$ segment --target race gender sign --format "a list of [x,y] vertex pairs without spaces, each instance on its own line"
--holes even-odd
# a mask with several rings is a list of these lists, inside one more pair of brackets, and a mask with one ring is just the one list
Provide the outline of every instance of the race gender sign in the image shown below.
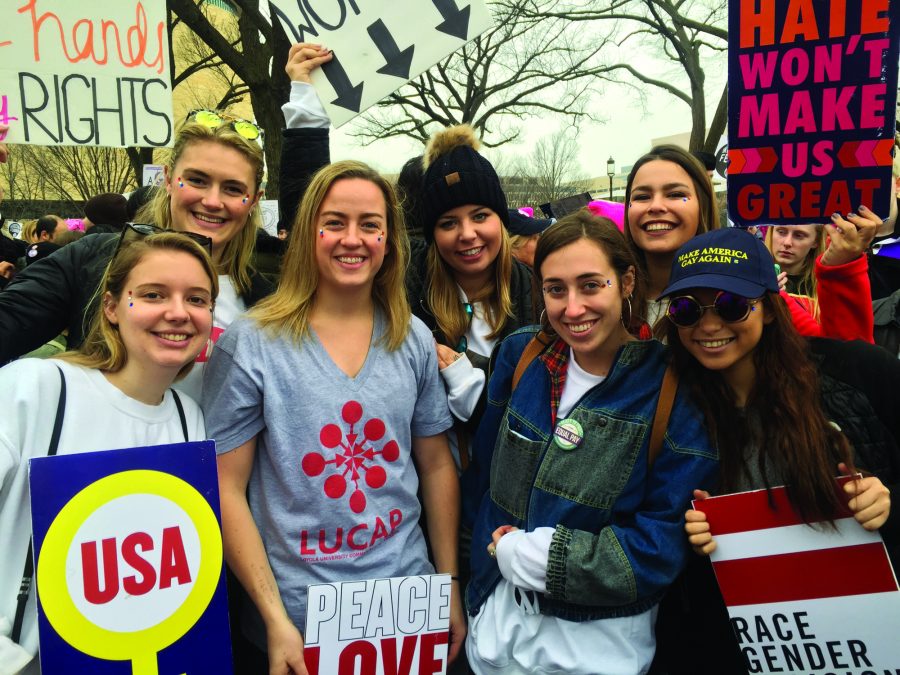
[[729,62],[728,207],[730,219],[740,226],[763,224],[817,224],[829,222],[832,213],[849,214],[863,205],[886,217],[891,200],[891,175],[900,34],[900,1],[888,0],[729,0]]
[[32,460],[30,472],[41,666],[43,675],[86,673],[93,675],[172,675],[208,673],[228,675],[232,672],[214,441],[45,457]]
[[750,673],[802,673],[806,675],[870,675],[900,672],[900,642],[896,633],[900,622],[900,591],[880,534],[867,531],[847,512],[835,515],[833,527],[825,523],[806,524],[789,501],[785,488],[778,487],[694,501],[694,508],[705,512],[717,547],[710,557],[737,641]]

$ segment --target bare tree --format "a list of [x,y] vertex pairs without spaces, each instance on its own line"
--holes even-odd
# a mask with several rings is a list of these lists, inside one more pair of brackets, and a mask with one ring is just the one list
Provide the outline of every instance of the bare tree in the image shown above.
[[[288,98],[290,83],[283,69],[289,47],[287,38],[278,21],[273,26],[259,10],[258,0],[228,0],[237,13],[233,21],[211,21],[205,0],[167,0],[169,10],[201,39],[218,60],[232,71],[248,90],[256,122],[265,132],[265,153],[268,172],[267,192],[270,198],[277,197],[281,149],[281,128],[283,124],[280,107]],[[195,64],[186,64],[184,68],[190,68]]]
[[563,0],[494,0],[488,4],[494,15],[495,26],[384,99],[358,122],[350,133],[365,143],[396,136],[406,136],[425,142],[434,127],[468,122],[476,129],[486,146],[494,147],[516,140],[520,134],[519,122],[525,118],[564,114],[573,122],[587,119],[598,121],[595,112],[586,105],[597,92],[598,76],[608,71],[601,54],[606,43],[592,34],[592,27],[577,27],[567,18],[548,17],[547,12],[564,8]]
[[578,158],[577,128],[565,127],[552,134],[545,136],[538,141],[532,153],[518,162],[518,175],[528,189],[528,193],[523,194],[522,204],[536,205],[556,201],[565,197],[588,191],[589,179],[582,171]]
[[124,149],[90,146],[52,146],[48,147],[20,146],[15,151],[25,163],[24,171],[28,173],[34,185],[39,187],[41,195],[19,193],[20,198],[32,199],[45,198],[49,195],[72,203],[85,201],[95,195],[107,192],[123,193],[135,189],[137,185],[128,156]]
[[[609,72],[600,76],[607,79],[649,85],[670,94],[690,107],[692,119],[690,149],[715,152],[717,142],[727,127],[727,89],[719,93],[717,109],[707,128],[706,109],[707,101],[705,64],[710,56],[722,54],[727,50],[727,0],[570,0],[567,7],[558,7],[548,12],[531,7],[532,16],[541,15],[571,21],[574,25],[589,22],[606,22],[615,26],[622,36],[617,41],[630,61],[609,65]],[[654,75],[635,67],[630,54],[661,55],[676,66],[676,72]],[[627,73],[631,80],[620,78],[617,73]]]

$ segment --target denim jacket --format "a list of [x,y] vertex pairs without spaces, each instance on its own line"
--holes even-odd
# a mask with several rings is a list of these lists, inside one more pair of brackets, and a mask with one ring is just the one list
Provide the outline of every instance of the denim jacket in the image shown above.
[[540,602],[542,613],[576,621],[634,615],[650,609],[685,566],[689,549],[682,520],[695,488],[711,489],[718,474],[718,452],[709,440],[700,411],[690,402],[687,392],[678,390],[660,453],[648,477],[647,461],[650,431],[666,363],[666,348],[657,341],[631,341],[619,349],[606,380],[586,393],[567,416],[581,423],[584,441],[571,451],[554,441],[548,360],[537,358],[528,366],[510,399],[511,380],[521,354],[537,329],[533,327],[518,331],[502,342],[488,388],[488,406],[475,438],[473,463],[463,477],[464,519],[472,529],[472,576],[466,596],[469,613],[475,615],[501,577],[497,562],[485,552],[494,529],[509,524],[530,532],[539,527],[554,527],[546,577],[547,592]]

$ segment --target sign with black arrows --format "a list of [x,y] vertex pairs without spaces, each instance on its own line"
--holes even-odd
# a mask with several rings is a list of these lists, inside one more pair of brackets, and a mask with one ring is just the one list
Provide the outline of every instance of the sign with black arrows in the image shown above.
[[334,126],[339,127],[491,27],[492,20],[484,0],[335,0],[271,0],[273,18],[281,21],[289,38],[294,41],[321,44],[334,51],[334,58],[313,74],[313,82]]

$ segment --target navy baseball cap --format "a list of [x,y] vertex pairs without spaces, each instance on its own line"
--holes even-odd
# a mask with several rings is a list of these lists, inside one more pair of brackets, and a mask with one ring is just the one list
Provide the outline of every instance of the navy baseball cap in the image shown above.
[[673,263],[669,284],[660,297],[665,297],[690,288],[707,288],[726,291],[750,298],[760,297],[767,291],[778,292],[779,288],[772,255],[763,242],[744,230],[736,228],[724,228],[711,231],[693,238],[678,250]]
[[555,221],[551,219],[534,218],[529,216],[517,209],[509,209],[509,220],[508,229],[509,233],[513,235],[530,236],[541,233]]

